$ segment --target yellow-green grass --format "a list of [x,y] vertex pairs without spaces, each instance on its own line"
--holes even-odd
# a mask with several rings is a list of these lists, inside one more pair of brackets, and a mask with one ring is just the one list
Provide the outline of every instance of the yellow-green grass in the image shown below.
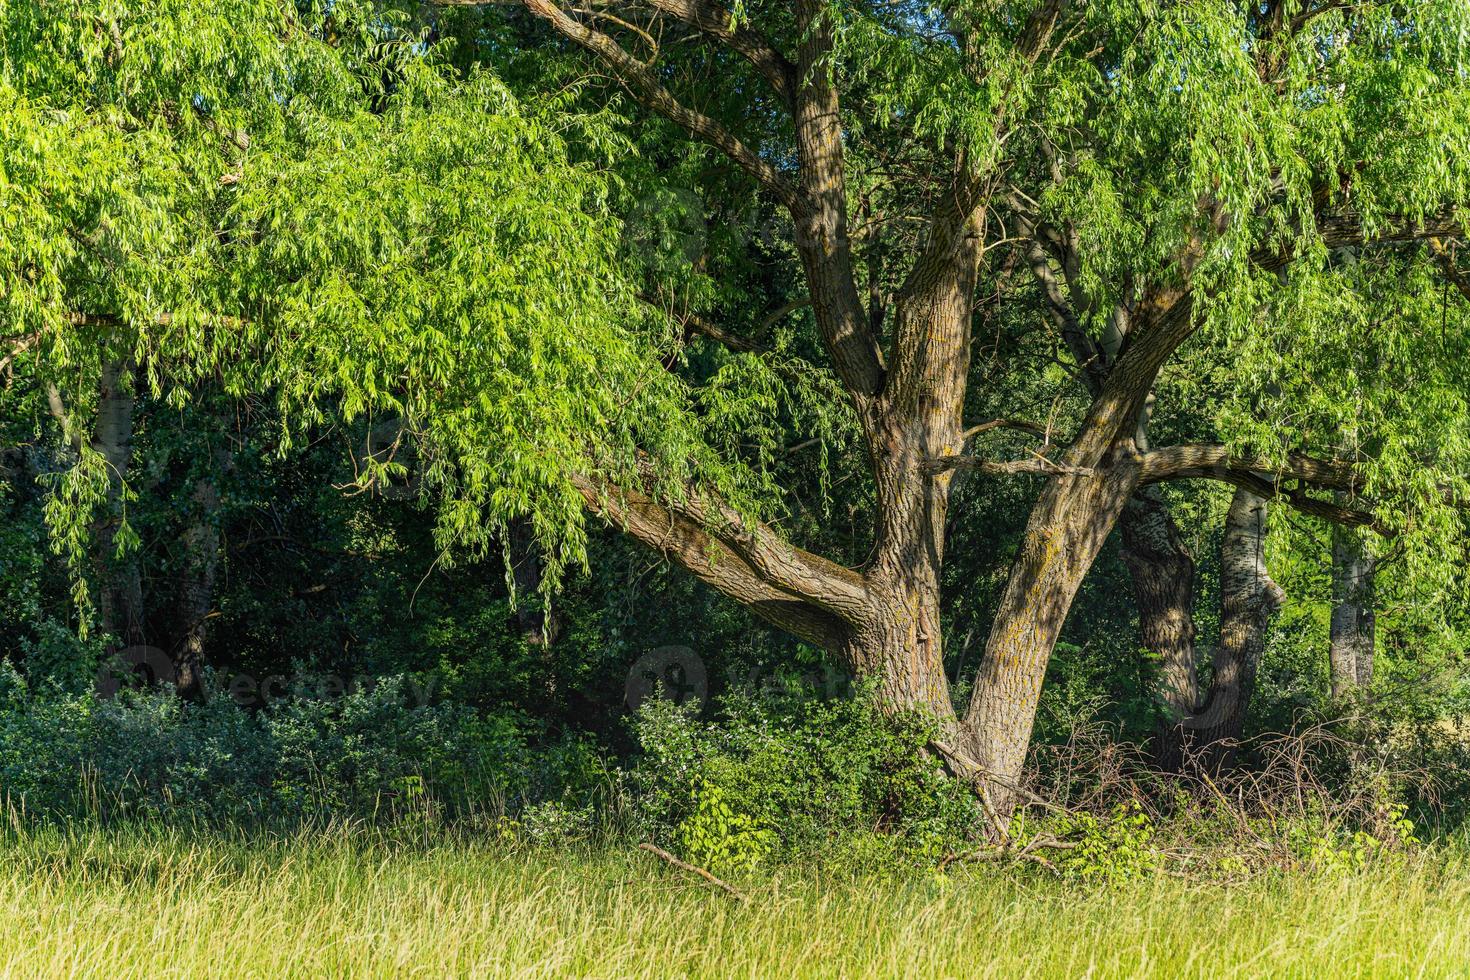
[[1166,876],[1101,888],[977,868],[949,880],[833,879],[791,868],[753,883],[747,905],[693,883],[646,854],[615,847],[587,853],[516,852],[474,843],[395,844],[348,832],[287,839],[223,840],[186,832],[70,830],[0,834],[0,976],[564,976],[1202,976],[1438,976],[1470,974],[1470,871],[1444,855],[1327,876],[1289,875],[1231,885],[1191,883]]

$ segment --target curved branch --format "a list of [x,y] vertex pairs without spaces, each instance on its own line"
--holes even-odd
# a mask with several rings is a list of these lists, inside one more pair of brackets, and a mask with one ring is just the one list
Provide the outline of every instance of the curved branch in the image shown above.
[[1324,460],[1293,453],[1284,460],[1271,460],[1260,457],[1232,457],[1222,445],[1180,445],[1148,452],[1142,456],[1142,482],[1146,484],[1175,479],[1199,478],[1214,479],[1239,487],[1266,498],[1279,498],[1298,511],[1341,525],[1367,527],[1386,537],[1395,534],[1371,510],[1351,507],[1312,497],[1300,486],[1289,486],[1286,481],[1296,481],[1316,488],[1356,493],[1363,487],[1362,473],[1350,462],[1341,460]]
[[793,186],[764,158],[717,121],[682,104],[659,81],[654,72],[606,34],[594,30],[568,14],[551,0],[521,0],[522,4],[531,14],[544,21],[555,31],[600,58],[628,88],[640,103],[680,126],[700,140],[724,153],[755,179],[795,214],[807,213],[812,208],[806,197]]
[[1142,458],[1142,482],[1146,484],[1173,479],[1201,477],[1225,479],[1224,473],[1238,472],[1259,477],[1269,474],[1278,479],[1294,479],[1325,489],[1355,492],[1363,488],[1364,480],[1360,469],[1351,461],[1336,459],[1321,459],[1298,453],[1288,454],[1284,459],[1274,460],[1263,457],[1232,455],[1226,446],[1214,444],[1182,444],[1158,449],[1145,453]]
[[693,27],[729,47],[750,63],[772,87],[790,111],[794,105],[794,94],[797,81],[795,65],[781,53],[765,35],[747,25],[737,23],[734,14],[702,0],[641,0],[646,4]]
[[703,582],[750,609],[756,615],[775,626],[814,645],[833,651],[840,650],[847,628],[842,619],[800,596],[775,584],[744,557],[721,543],[701,522],[661,504],[639,491],[610,486],[591,477],[578,475],[572,481],[588,509],[615,524],[638,541],[670,558]]

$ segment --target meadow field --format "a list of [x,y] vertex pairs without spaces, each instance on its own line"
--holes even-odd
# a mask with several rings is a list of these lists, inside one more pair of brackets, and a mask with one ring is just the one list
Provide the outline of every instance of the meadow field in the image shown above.
[[0,841],[0,975],[21,977],[554,976],[1298,977],[1459,976],[1470,972],[1470,868],[1454,853],[1430,852],[1345,873],[1256,876],[1237,884],[1190,882],[1165,874],[1100,887],[1061,882],[1046,873],[968,866],[944,877],[829,877],[801,868],[782,869],[745,883],[750,899],[742,903],[631,849],[611,847],[563,852],[433,840],[404,841],[352,831],[238,840],[151,829],[72,829],[8,831]]

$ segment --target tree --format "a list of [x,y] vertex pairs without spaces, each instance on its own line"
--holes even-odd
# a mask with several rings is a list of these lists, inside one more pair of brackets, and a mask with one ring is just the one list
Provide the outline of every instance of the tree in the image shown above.
[[[28,138],[63,147],[70,135],[48,112],[57,105],[99,142],[99,172],[122,178],[160,160],[175,166],[118,207],[102,179],[83,179],[91,205],[70,210],[33,194],[42,278],[21,258],[6,273],[29,284],[5,311],[17,337],[40,335],[43,360],[67,364],[80,322],[115,325],[94,361],[130,357],[160,394],[171,380],[211,372],[270,389],[296,426],[336,413],[400,419],[436,498],[444,547],[490,548],[516,520],[545,554],[543,589],[582,554],[585,513],[603,515],[753,613],[847,663],[875,684],[888,709],[927,714],[943,730],[934,742],[1003,809],[1019,779],[1050,654],[1076,592],[1124,510],[1145,486],[1192,477],[1222,481],[1353,526],[1383,524],[1461,489],[1451,477],[1399,480],[1391,468],[1331,456],[1336,442],[1290,427],[1219,427],[1215,441],[1148,441],[1150,400],[1188,341],[1217,354],[1222,413],[1232,388],[1294,392],[1260,384],[1279,360],[1241,361],[1238,352],[1305,335],[1326,310],[1344,250],[1381,269],[1393,253],[1424,275],[1429,251],[1413,243],[1461,236],[1470,191],[1470,90],[1464,80],[1467,16],[1460,2],[1247,5],[1045,1],[936,8],[799,2],[732,10],[696,0],[639,0],[590,10],[522,0],[529,20],[498,20],[446,64],[390,11],[335,5],[322,19],[264,1],[232,12],[252,43],[236,43],[219,11],[203,0],[151,25],[100,10],[57,28],[35,21],[33,4],[9,7],[27,39],[8,55],[47,83],[12,94]],[[598,109],[588,79],[518,96],[463,51],[503,52],[508,42],[550,71],[569,43],[594,56],[646,113],[716,152],[787,219],[770,252],[792,255],[803,287],[781,309],[810,315],[824,364],[800,364],[744,329],[767,314],[730,308],[743,291],[711,285],[721,271],[671,268],[632,253],[621,239],[619,170],[638,146]],[[957,711],[944,667],[942,574],[956,477],[964,473],[1041,479],[966,707]],[[853,438],[861,454],[873,534],[858,566],[819,554],[821,534],[788,533],[770,435],[736,431],[755,418],[783,414]],[[1083,394],[1074,411],[1030,419],[1033,390],[1011,392],[1014,410],[992,419],[973,419],[971,346],[1005,310],[1044,315]],[[684,363],[688,335],[727,348],[732,368],[701,376]],[[1001,460],[966,449],[1003,433],[1030,433],[1039,443],[1028,456]],[[127,265],[67,244],[100,229],[138,230],[117,252]],[[30,51],[58,52],[94,73],[68,89]],[[660,59],[656,39],[669,27],[698,41],[698,56]],[[176,75],[149,75],[149,50],[185,52]],[[62,186],[51,160],[35,153],[27,187]],[[393,458],[369,461],[365,484],[403,475]]]
[[[1307,440],[1292,432],[1254,445],[1141,446],[1137,434],[1156,379],[1190,337],[1249,335],[1264,304],[1308,290],[1330,267],[1333,250],[1461,235],[1466,180],[1462,82],[1464,10],[1452,4],[1113,5],[1052,2],[926,9],[797,3],[793,13],[750,5],[733,12],[705,3],[632,3],[581,13],[545,0],[525,0],[527,11],[594,56],[644,105],[728,157],[787,211],[825,352],[854,414],[870,462],[876,524],[871,558],[856,572],[823,560],[695,487],[676,500],[586,474],[579,483],[588,504],[772,622],[844,657],[859,674],[876,678],[890,707],[928,711],[950,731],[941,750],[999,797],[1018,779],[1048,658],[1081,580],[1134,493],[1152,481],[1213,476],[1320,515],[1364,525],[1374,517],[1312,495],[1310,488],[1355,492],[1365,479],[1351,462],[1303,454]],[[993,425],[963,418],[972,337],[984,320],[976,286],[1012,248],[1023,255],[1092,399],[1081,419],[1028,460],[993,461],[964,452],[969,439]],[[955,715],[942,665],[939,580],[952,479],[958,469],[1045,475],[965,711]],[[765,85],[759,146],[737,134],[737,124],[696,111],[698,92],[676,93],[681,77],[631,52],[660,23],[685,28],[719,51],[735,86]],[[924,221],[891,285],[860,268],[851,214],[858,184],[883,167],[906,177],[882,202],[895,214]]]

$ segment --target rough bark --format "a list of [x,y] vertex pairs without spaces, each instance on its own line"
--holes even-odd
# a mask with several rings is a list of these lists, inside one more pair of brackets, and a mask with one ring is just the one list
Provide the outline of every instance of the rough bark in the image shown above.
[[1077,591],[1138,483],[1138,464],[1123,460],[1091,476],[1067,475],[1051,478],[1030,517],[990,634],[965,720],[964,747],[974,762],[995,806],[1003,812],[1013,803],[1019,786],[1047,665]]
[[1221,638],[1214,657],[1214,670],[1209,701],[1191,724],[1202,744],[1238,739],[1253,690],[1267,628],[1284,600],[1284,592],[1271,577],[1264,560],[1267,500],[1248,491],[1237,489],[1227,515],[1221,562]]
[[1374,606],[1374,584],[1376,560],[1366,547],[1361,534],[1356,529],[1334,526],[1332,532],[1332,603],[1329,653],[1331,693],[1334,700],[1340,700],[1371,683],[1374,657],[1376,617]]
[[1232,761],[1254,689],[1255,679],[1268,625],[1280,607],[1285,594],[1269,575],[1264,559],[1267,500],[1246,490],[1237,489],[1228,508],[1221,550],[1221,611],[1220,640],[1214,651],[1210,686],[1193,710],[1161,736],[1160,756],[1173,768],[1186,763],[1218,770]]
[[[871,463],[879,516],[873,561],[858,573],[789,545],[772,528],[748,524],[695,487],[680,501],[652,494],[653,480],[630,486],[591,472],[577,484],[587,505],[773,624],[848,658],[859,672],[877,676],[890,707],[925,707],[955,729],[952,761],[974,772],[1001,802],[1019,780],[1047,662],[1079,585],[1130,499],[1146,482],[1191,476],[1223,478],[1255,493],[1284,496],[1303,510],[1350,522],[1366,516],[1310,497],[1297,485],[1327,473],[1308,460],[1269,480],[1251,460],[1229,460],[1217,446],[1145,454],[1133,437],[1160,369],[1195,330],[1192,273],[1233,218],[1207,194],[1199,203],[1199,228],[1166,265],[1123,283],[1108,338],[1100,348],[1081,326],[1096,311],[1079,275],[1078,236],[1052,229],[1015,207],[1020,236],[1036,246],[1028,256],[1094,399],[1082,427],[1060,458],[1026,468],[1049,476],[1029,519],[963,722],[954,722],[943,671],[938,588],[949,487],[963,440],[960,422],[976,268],[982,249],[975,216],[990,212],[1006,182],[958,147],[922,245],[895,304],[889,345],[879,342],[884,313],[865,310],[857,288],[848,229],[842,106],[833,76],[832,14],[817,0],[797,0],[791,62],[760,33],[694,1],[651,0],[653,8],[693,28],[707,41],[726,45],[755,67],[789,113],[794,138],[790,153],[765,153],[747,145],[714,119],[680,102],[657,72],[599,30],[596,15],[549,0],[519,0],[530,13],[598,58],[642,104],[728,157],[789,211],[822,345],[860,421]],[[1016,38],[1017,52],[1031,60],[1043,55],[1065,3],[1039,3]],[[1328,247],[1363,242],[1363,225],[1354,214],[1322,212],[1315,225]],[[1382,242],[1463,231],[1452,212],[1378,231]],[[1286,267],[1298,250],[1275,241],[1248,257],[1265,272]],[[1001,99],[994,114],[995,146],[1003,143],[1007,102]]]
[[1152,488],[1144,488],[1134,495],[1125,508],[1121,521],[1123,560],[1130,573],[1138,613],[1141,645],[1157,661],[1157,694],[1171,727],[1194,713],[1201,697],[1196,663],[1194,607],[1195,564],[1161,495]]

